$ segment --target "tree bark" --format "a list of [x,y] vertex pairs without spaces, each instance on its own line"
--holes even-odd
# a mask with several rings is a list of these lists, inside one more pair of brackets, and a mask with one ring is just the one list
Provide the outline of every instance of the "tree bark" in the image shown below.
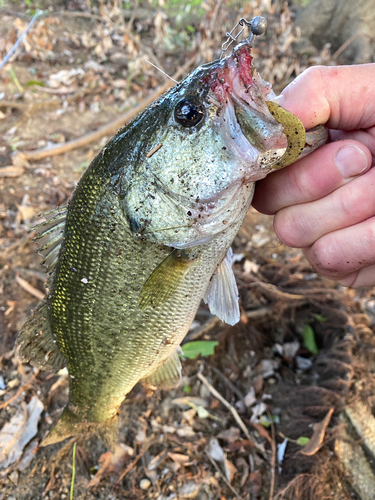
[[[375,61],[375,0],[312,0],[307,7],[301,9],[297,12],[295,24],[300,27],[302,39],[296,50],[308,53],[311,48],[311,44],[319,50],[327,43],[331,44],[333,53],[341,48],[345,49],[336,57],[340,63],[366,63]],[[348,41],[348,47],[343,46]]]

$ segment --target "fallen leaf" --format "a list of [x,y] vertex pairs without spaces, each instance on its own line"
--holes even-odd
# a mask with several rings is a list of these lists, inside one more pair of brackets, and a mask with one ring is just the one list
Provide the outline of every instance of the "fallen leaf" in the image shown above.
[[218,434],[216,438],[221,439],[230,443],[237,441],[240,436],[241,432],[239,428],[234,427],[230,427],[230,428]]
[[15,166],[6,166],[1,168],[0,169],[0,178],[3,177],[18,177],[22,175],[23,175],[24,171],[25,171],[23,167]]
[[235,475],[238,471],[234,464],[225,457],[224,463],[225,475],[230,484],[232,482]]
[[318,348],[315,337],[315,333],[313,329],[310,325],[306,325],[302,333],[302,335],[305,347],[312,353],[314,354],[318,354]]
[[130,447],[123,443],[115,444],[115,446],[113,453],[109,451],[102,454],[99,459],[101,466],[98,471],[88,484],[87,488],[96,487],[102,479],[110,474],[119,472],[123,467],[125,463],[128,456],[133,456],[134,452],[133,448]]
[[37,433],[38,427],[38,423],[40,415],[44,409],[43,403],[35,395],[26,406],[12,417],[10,421],[5,424],[0,432],[0,468],[5,468],[16,461],[21,457],[24,448]]
[[198,483],[193,482],[195,481],[190,481],[179,488],[178,492],[179,494],[179,498],[184,499],[196,498],[197,497],[200,490],[201,485]]
[[163,451],[154,457],[152,458],[147,467],[148,471],[152,471],[158,468],[166,459],[168,455],[168,450],[163,450]]
[[225,455],[223,450],[218,441],[216,438],[211,438],[208,445],[208,450],[207,450],[210,457],[217,462],[219,462],[224,463],[225,459]]
[[208,401],[205,399],[198,397],[190,396],[186,396],[184,397],[176,398],[172,400],[172,404],[176,405],[182,408],[191,408],[190,402],[191,403],[195,405],[198,406],[208,407]]
[[279,473],[281,473],[281,467],[284,457],[287,445],[289,440],[287,439],[289,438],[285,438],[281,444],[280,442],[277,446],[277,457],[279,465]]
[[178,463],[182,465],[186,464],[190,462],[190,456],[181,454],[169,452],[168,455],[168,457],[172,459],[173,461]]
[[309,442],[304,447],[300,452],[301,453],[308,456],[312,456],[319,450],[323,443],[325,435],[325,433],[331,419],[334,409],[335,408],[331,408],[325,417],[321,422],[313,424],[313,434]]

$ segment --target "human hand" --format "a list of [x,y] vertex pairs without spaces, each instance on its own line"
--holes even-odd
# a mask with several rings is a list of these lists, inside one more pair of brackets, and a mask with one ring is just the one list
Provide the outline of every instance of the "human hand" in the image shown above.
[[307,129],[323,123],[329,128],[330,142],[287,168],[276,172],[257,183],[253,205],[258,211],[267,214],[275,214],[274,223],[275,232],[282,242],[288,246],[300,248],[313,267],[322,275],[335,279],[341,284],[354,287],[375,285],[375,169],[371,168],[375,163],[375,64],[353,66],[331,67],[316,66],[306,70],[284,90],[278,103],[299,117]]

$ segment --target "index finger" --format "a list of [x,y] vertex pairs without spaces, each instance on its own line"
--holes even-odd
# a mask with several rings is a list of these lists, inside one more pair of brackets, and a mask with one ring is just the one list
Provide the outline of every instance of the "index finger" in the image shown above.
[[324,124],[331,129],[352,130],[372,127],[375,123],[375,64],[364,64],[360,65],[332,67],[318,66],[312,67],[303,72],[290,84],[285,88],[277,101],[280,105],[300,118],[307,130],[319,124]]

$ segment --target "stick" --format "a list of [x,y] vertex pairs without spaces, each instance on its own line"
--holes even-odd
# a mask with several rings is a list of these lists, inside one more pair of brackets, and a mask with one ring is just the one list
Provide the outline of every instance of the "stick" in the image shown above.
[[269,500],[273,499],[274,492],[275,478],[276,454],[276,450],[275,429],[274,424],[271,413],[270,413],[268,409],[267,408],[267,413],[269,421],[270,421],[271,429],[272,440],[271,443],[272,452],[271,461],[271,482],[270,487]]
[[200,327],[196,330],[194,330],[190,333],[188,333],[184,341],[185,343],[189,341],[196,340],[212,330],[221,323],[221,320],[216,316],[214,316],[209,319]]
[[154,440],[151,440],[146,446],[129,465],[120,476],[116,482],[115,484],[118,485],[126,475],[137,463],[144,455],[154,442]]
[[207,452],[205,452],[212,465],[213,465],[218,472],[225,483],[228,487],[233,493],[236,497],[236,498],[241,499],[240,495],[237,492],[232,486],[227,479],[217,464]]
[[45,13],[41,10],[37,10],[35,14],[31,20],[29,24],[25,30],[20,36],[16,42],[8,53],[0,64],[0,70],[3,68],[13,54],[17,49],[19,45],[23,38],[31,28],[34,23],[38,17]]
[[16,275],[15,280],[16,278],[17,283],[26,291],[35,297],[41,300],[45,297],[45,294],[31,285],[25,280],[19,276]]
[[198,373],[197,377],[201,380],[211,393],[213,395],[231,412],[238,425],[245,435],[248,440],[254,443],[254,445],[257,449],[263,453],[262,448],[253,440],[248,431],[244,423],[238,413],[236,409],[227,401],[221,395],[208,381],[201,373]]
[[[85,135],[77,139],[60,144],[48,149],[44,149],[33,151],[22,152],[22,154],[26,160],[36,161],[44,158],[61,154],[79,148],[81,148],[95,141],[99,141],[103,136],[112,135],[117,132],[119,128],[123,126],[132,119],[161,95],[173,85],[170,81],[166,81],[164,85],[160,87],[150,95],[143,100],[139,105],[127,112],[108,124],[95,131]],[[188,70],[190,66],[194,64],[198,56],[196,53],[195,55],[186,62],[173,76],[176,81],[184,72]]]

